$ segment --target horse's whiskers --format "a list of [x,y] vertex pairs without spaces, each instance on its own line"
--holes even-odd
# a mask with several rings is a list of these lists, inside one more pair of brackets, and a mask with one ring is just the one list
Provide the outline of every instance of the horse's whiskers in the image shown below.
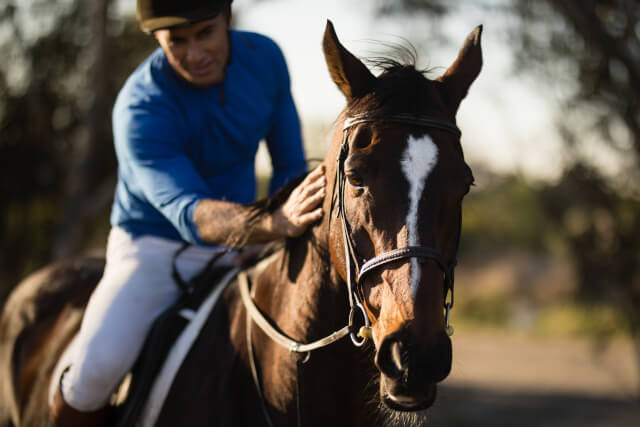
[[385,406],[384,404],[380,403],[377,408],[379,412],[380,425],[387,427],[419,427],[428,425],[428,411],[424,410],[416,412],[403,412],[392,410]]

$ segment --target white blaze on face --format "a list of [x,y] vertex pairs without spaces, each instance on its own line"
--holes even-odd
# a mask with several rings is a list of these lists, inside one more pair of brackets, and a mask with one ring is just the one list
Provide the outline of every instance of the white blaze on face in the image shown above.
[[[418,138],[409,135],[407,147],[401,159],[401,166],[409,185],[409,208],[406,221],[408,234],[408,246],[420,246],[418,231],[418,208],[424,189],[425,183],[429,175],[437,163],[438,149],[434,142],[427,134]],[[420,271],[417,258],[411,258],[411,285],[412,295],[415,297],[420,279]]]

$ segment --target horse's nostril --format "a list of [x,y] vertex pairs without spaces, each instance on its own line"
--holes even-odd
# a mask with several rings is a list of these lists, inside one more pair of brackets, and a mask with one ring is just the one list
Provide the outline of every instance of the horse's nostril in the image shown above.
[[421,351],[415,355],[418,359],[412,359],[412,366],[419,366],[421,371],[417,376],[427,378],[433,382],[439,382],[443,380],[450,374],[452,362],[452,348],[450,338],[443,332],[431,346],[423,347]]
[[390,346],[391,352],[391,359],[395,366],[398,371],[402,371],[406,370],[406,365],[404,360],[402,351],[403,347],[402,343],[398,341],[394,341]]
[[383,374],[392,379],[400,379],[407,368],[407,359],[402,342],[394,338],[387,337],[381,344],[376,356],[376,364],[378,368]]

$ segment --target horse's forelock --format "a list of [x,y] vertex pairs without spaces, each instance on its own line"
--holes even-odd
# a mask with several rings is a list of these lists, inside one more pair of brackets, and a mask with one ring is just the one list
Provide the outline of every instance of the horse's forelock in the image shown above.
[[379,75],[373,92],[362,98],[353,100],[347,107],[347,115],[354,115],[366,113],[371,118],[381,117],[396,113],[422,114],[434,105],[434,101],[440,104],[436,88],[438,83],[427,78],[428,69],[422,70],[417,69],[413,63],[403,63],[391,58],[376,58],[368,61],[374,63],[377,68],[382,68],[383,72]]
[[415,68],[418,60],[418,52],[414,45],[409,41],[403,38],[399,38],[399,42],[391,42],[373,41],[377,47],[382,46],[386,49],[385,56],[376,56],[362,59],[370,67],[384,71],[397,66],[411,66]]

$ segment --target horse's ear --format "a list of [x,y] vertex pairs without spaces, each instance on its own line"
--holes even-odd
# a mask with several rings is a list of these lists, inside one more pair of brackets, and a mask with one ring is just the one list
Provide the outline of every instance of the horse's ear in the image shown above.
[[323,39],[323,49],[330,75],[340,90],[348,100],[361,97],[368,93],[373,89],[376,78],[368,69],[365,65],[345,48],[341,44],[338,39],[331,21],[327,20],[326,28]]
[[469,88],[480,72],[482,65],[482,57],[481,42],[482,24],[473,30],[467,37],[455,61],[442,76],[436,80],[442,82],[445,87],[447,95],[447,101],[453,113],[456,112],[462,99],[466,96]]

